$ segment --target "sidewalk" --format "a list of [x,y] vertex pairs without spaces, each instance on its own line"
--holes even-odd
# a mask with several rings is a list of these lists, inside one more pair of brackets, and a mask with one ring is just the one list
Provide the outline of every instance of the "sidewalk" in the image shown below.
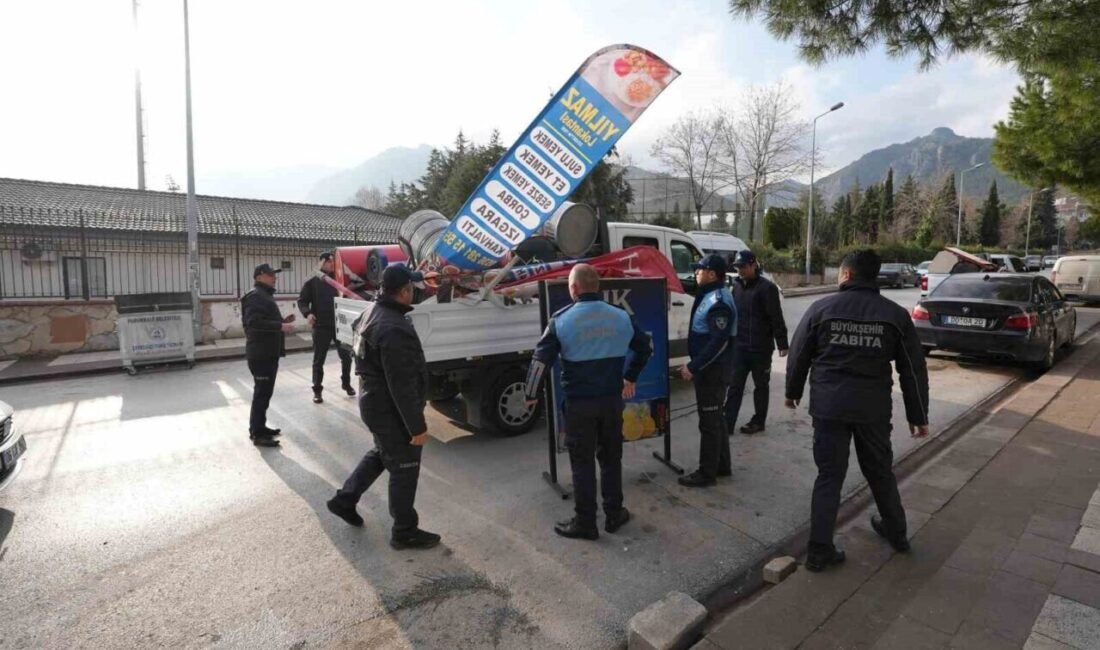
[[847,564],[816,575],[801,568],[781,584],[766,590],[719,621],[696,647],[706,650],[726,648],[1100,648],[1100,341],[1094,340],[1056,368],[1022,390],[901,486],[913,547],[908,555],[895,554],[869,527],[867,510],[857,515],[838,535],[838,544],[847,550]]
[[[53,357],[32,357],[9,360],[0,360],[0,384],[48,379],[123,370],[119,350],[112,351],[75,353]],[[245,338],[219,340],[213,343],[196,346],[196,360],[212,360],[244,358]],[[287,353],[313,349],[309,332],[288,335],[286,339]]]

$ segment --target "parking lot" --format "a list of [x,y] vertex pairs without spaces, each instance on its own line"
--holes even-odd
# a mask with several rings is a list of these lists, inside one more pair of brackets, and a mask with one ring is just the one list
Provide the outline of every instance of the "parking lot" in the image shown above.
[[[652,457],[661,441],[630,443],[624,453],[625,498],[636,519],[618,533],[591,543],[560,539],[551,526],[572,511],[540,476],[547,466],[547,441],[541,425],[527,435],[505,439],[472,433],[453,419],[458,402],[431,406],[418,506],[423,527],[444,535],[441,547],[422,553],[392,551],[387,544],[389,527],[384,484],[376,485],[359,506],[367,526],[354,530],[328,513],[323,504],[371,444],[353,401],[330,390],[323,406],[310,403],[310,354],[293,354],[283,361],[269,418],[284,430],[282,449],[258,450],[249,443],[245,427],[252,384],[243,361],[214,362],[132,378],[118,374],[3,387],[0,398],[16,407],[16,423],[30,444],[24,472],[0,497],[0,647],[123,647],[127,646],[376,647],[613,647],[621,642],[629,616],[673,589],[701,598],[737,574],[748,562],[807,522],[814,471],[808,414],[782,408],[784,360],[774,360],[771,413],[766,434],[732,438],[734,475],[712,490],[692,491],[676,485],[676,475]],[[929,359],[934,432],[1012,381],[1030,379],[1026,370],[935,355]],[[673,459],[691,470],[699,446],[693,396],[687,383],[674,381]],[[895,394],[895,454],[904,454],[915,445],[905,432],[899,392]],[[791,330],[815,297],[785,298],[784,309]],[[1100,322],[1100,309],[1079,309],[1079,334]],[[918,301],[919,289],[884,291],[906,308]],[[854,462],[848,491],[859,486]],[[567,483],[569,462],[558,456]]]

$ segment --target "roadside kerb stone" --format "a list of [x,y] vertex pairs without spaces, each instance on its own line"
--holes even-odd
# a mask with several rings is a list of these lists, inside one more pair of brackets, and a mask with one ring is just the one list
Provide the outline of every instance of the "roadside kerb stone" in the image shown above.
[[699,603],[686,594],[674,591],[666,595],[664,599],[653,604],[632,617],[629,623],[628,640],[628,650],[675,650],[689,647],[700,636],[704,622],[707,616],[707,610]]
[[763,576],[765,582],[772,584],[779,584],[797,569],[797,563],[794,557],[788,556],[782,556],[772,560],[764,567]]

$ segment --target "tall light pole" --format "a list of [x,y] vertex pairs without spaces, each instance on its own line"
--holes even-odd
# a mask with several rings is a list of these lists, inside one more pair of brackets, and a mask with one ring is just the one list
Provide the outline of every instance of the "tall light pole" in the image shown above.
[[1030,232],[1034,201],[1035,194],[1049,191],[1053,188],[1047,187],[1041,189],[1032,191],[1029,195],[1029,207],[1026,230],[1025,247],[1025,262],[1029,253],[1030,243]]
[[965,173],[983,167],[986,163],[978,163],[978,164],[968,169],[964,170],[960,173],[960,180],[957,193],[958,195],[958,211],[957,228],[956,247],[961,246],[961,228],[963,197],[963,186]]
[[189,40],[189,11],[188,0],[183,0],[184,20],[185,69],[186,137],[187,187],[185,208],[186,216],[188,258],[188,284],[192,299],[193,317],[193,328],[196,345],[202,338],[201,325],[202,319],[200,295],[198,244],[198,212],[195,192],[192,127],[190,59]]
[[134,53],[134,76],[136,131],[136,143],[138,182],[138,190],[146,190],[145,173],[143,115],[140,70],[140,33],[138,19],[138,0],[132,0],[132,10],[135,36]]
[[812,236],[814,209],[814,177],[816,157],[816,121],[822,117],[843,107],[844,102],[838,102],[827,111],[814,118],[812,132],[811,165],[811,172],[809,202],[809,208],[807,224],[805,268],[805,276],[807,284],[809,283],[811,274]]

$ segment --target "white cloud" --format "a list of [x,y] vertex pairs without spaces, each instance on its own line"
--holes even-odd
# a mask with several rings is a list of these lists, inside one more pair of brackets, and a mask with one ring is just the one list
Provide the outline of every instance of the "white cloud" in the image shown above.
[[[884,78],[885,58],[869,57],[814,69],[796,61],[794,45],[777,43],[758,25],[731,20],[724,0],[702,0],[683,6],[651,1],[517,3],[506,0],[363,2],[324,0],[308,3],[256,0],[191,0],[196,162],[200,176],[214,172],[245,173],[298,165],[350,166],[390,146],[449,143],[460,128],[479,141],[499,127],[506,142],[515,137],[588,53],[611,42],[636,42],[664,56],[683,73],[621,141],[621,151],[647,163],[650,144],[681,112],[732,101],[750,84],[786,79],[808,117],[843,99],[847,108],[819,123],[819,141],[835,168],[871,149],[922,135],[937,126],[949,126],[966,135],[990,135],[992,122],[1004,115],[1016,81],[1012,71],[986,58],[962,58],[924,75],[910,67],[895,80]],[[129,186],[135,177],[131,0],[43,0],[0,4],[0,59],[5,101],[0,103],[0,175]],[[166,173],[184,182],[182,44],[181,3],[145,1],[141,9],[141,45],[150,186],[162,187]]]

